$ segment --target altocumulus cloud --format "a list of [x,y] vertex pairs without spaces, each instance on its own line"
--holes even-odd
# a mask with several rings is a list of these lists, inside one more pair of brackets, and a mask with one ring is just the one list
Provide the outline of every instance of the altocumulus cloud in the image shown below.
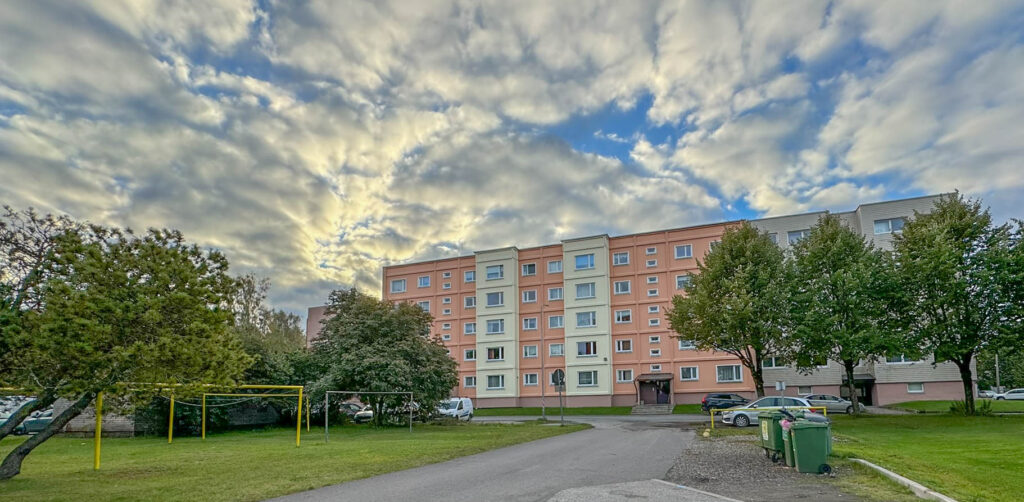
[[525,246],[599,232],[617,233],[822,208],[845,208],[862,200],[960,189],[987,199],[1004,218],[1024,192],[1024,128],[1024,7],[1018,2],[545,2],[137,1],[53,2],[0,2],[0,200],[18,207],[33,206],[111,225],[179,227],[196,241],[225,250],[237,270],[272,276],[275,304],[295,310],[322,302],[329,289],[352,285],[376,293],[381,265],[512,244]]

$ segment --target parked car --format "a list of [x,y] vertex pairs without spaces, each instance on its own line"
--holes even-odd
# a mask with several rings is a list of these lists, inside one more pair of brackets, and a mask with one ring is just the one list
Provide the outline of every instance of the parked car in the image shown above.
[[1016,389],[1012,389],[1004,393],[995,395],[994,399],[999,400],[1024,400],[1024,388],[1020,388]]
[[[824,406],[829,413],[840,413],[853,414],[853,406],[851,401],[842,398],[838,396],[825,394],[808,394],[799,396],[807,400],[813,406]],[[862,403],[858,403],[859,412],[865,412],[867,407]]]
[[[791,397],[763,397],[751,403],[734,407],[737,411],[727,411],[723,413],[722,418],[723,423],[727,424],[731,424],[737,427],[744,427],[751,425],[758,424],[758,420],[757,416],[761,411],[770,410],[778,410],[783,408],[802,407],[808,407],[812,406],[807,399]],[[807,410],[805,414],[819,421],[827,421],[827,418],[817,413]],[[751,411],[739,411],[741,409],[751,409]]]
[[995,397],[997,393],[991,390],[979,390],[978,393],[978,397],[981,398],[988,398],[990,399]]
[[362,423],[366,423],[372,421],[374,413],[372,406],[368,405],[358,412],[354,414],[353,418],[353,422],[358,424]]
[[471,398],[451,398],[441,402],[438,409],[439,414],[443,417],[455,418],[458,420],[464,420],[469,421],[472,419],[474,410]]
[[703,398],[701,402],[701,409],[703,413],[708,413],[711,408],[720,409],[729,408],[748,403],[749,399],[737,394],[727,393],[708,393]]
[[53,419],[53,409],[33,412],[30,416],[14,429],[13,433],[17,435],[34,434],[42,431]]
[[364,409],[363,405],[352,402],[346,402],[341,404],[338,408],[340,412],[346,415],[350,418],[353,418],[356,414]]

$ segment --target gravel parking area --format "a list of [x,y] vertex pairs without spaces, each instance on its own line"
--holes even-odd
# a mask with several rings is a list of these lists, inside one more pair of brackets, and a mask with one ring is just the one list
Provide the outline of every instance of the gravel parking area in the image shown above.
[[[698,437],[690,443],[667,474],[666,479],[672,482],[745,501],[755,502],[805,500],[833,502],[862,501],[859,497],[842,492],[826,478],[817,475],[797,473],[793,470],[773,464],[765,457],[761,448],[754,443],[754,437],[746,435],[704,439]],[[850,474],[847,468],[837,468],[834,472],[836,477]]]

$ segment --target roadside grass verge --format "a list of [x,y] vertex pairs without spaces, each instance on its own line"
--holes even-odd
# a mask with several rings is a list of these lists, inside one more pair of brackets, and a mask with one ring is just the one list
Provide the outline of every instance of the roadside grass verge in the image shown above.
[[[253,432],[233,432],[210,435],[205,441],[191,437],[176,438],[172,445],[163,438],[103,439],[103,469],[92,471],[92,439],[52,438],[26,458],[21,474],[8,481],[0,481],[0,499],[24,501],[61,500],[247,501],[263,499],[447,460],[488,450],[590,428],[586,425],[559,427],[532,422],[518,425],[478,424],[438,425],[416,425],[411,433],[405,428],[376,429],[368,426],[331,426],[329,443],[324,443],[322,426],[304,434],[301,448],[295,448],[293,428]],[[23,439],[0,442],[0,455],[4,455]]]
[[858,418],[839,416],[834,418],[833,430],[837,437],[833,450],[837,456],[862,458],[882,466],[963,502],[1019,500],[1024,487],[1024,455],[1024,417],[960,417],[948,415],[916,415],[912,416],[870,416]]
[[673,410],[673,414],[702,414],[701,408],[701,404],[676,404]]
[[[518,408],[494,408],[474,409],[475,416],[541,416],[541,407],[520,407]],[[564,408],[565,415],[629,415],[632,408],[627,406],[621,407],[582,407]],[[547,417],[559,416],[560,411],[558,406],[547,406]]]
[[[885,406],[889,408],[910,411],[921,413],[949,413],[952,401],[936,401],[912,401],[892,404]],[[1014,412],[1019,412],[1024,413],[1024,401],[996,400],[991,400],[985,399],[991,403],[992,411],[997,413]],[[984,401],[980,399],[975,402]]]

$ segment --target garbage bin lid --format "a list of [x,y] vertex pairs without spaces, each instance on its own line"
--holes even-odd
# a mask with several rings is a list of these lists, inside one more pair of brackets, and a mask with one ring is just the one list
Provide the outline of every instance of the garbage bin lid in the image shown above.
[[791,427],[791,429],[801,429],[820,428],[824,428],[830,426],[825,423],[814,422],[805,420],[801,420],[794,423]]

